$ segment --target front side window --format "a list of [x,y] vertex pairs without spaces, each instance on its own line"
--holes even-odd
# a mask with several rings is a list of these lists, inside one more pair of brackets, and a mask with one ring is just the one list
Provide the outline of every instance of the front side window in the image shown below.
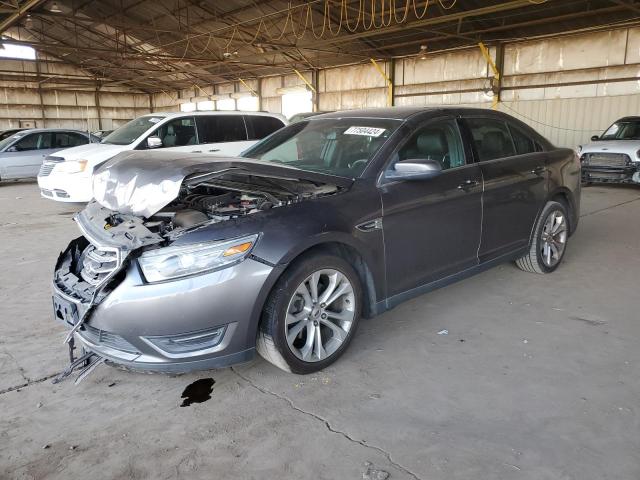
[[505,123],[500,120],[485,118],[471,118],[466,120],[472,135],[475,149],[478,156],[478,161],[486,161],[501,158],[509,157],[515,155],[515,150],[510,133]]
[[247,141],[246,127],[242,115],[230,115],[220,115],[200,116],[196,117],[199,139],[201,144],[228,142]]
[[439,162],[443,170],[461,166],[466,163],[463,150],[462,143],[456,123],[452,120],[443,120],[430,123],[428,125],[418,128],[416,132],[410,137],[408,141],[398,152],[399,160],[433,160]]
[[400,120],[387,119],[355,118],[345,118],[341,119],[321,119],[298,122],[282,129],[250,149],[243,156],[264,161],[284,164],[306,170],[322,172],[340,176],[351,177],[359,176],[385,142],[402,123]]
[[148,130],[163,120],[164,116],[144,116],[133,120],[118,128],[104,138],[101,142],[105,144],[128,145],[135,141]]
[[249,129],[250,140],[259,140],[264,138],[283,127],[284,125],[282,121],[274,117],[253,115],[246,117],[248,123]]
[[33,134],[25,136],[22,140],[18,141],[14,146],[17,151],[25,151],[47,149],[53,148],[52,145],[52,141],[53,133],[40,133],[38,134]]
[[615,123],[607,129],[600,139],[603,140],[640,140],[640,120],[635,120],[631,121],[620,121]]
[[182,146],[195,145],[199,142],[196,133],[196,129],[195,122],[193,117],[184,117],[171,120],[157,128],[150,136],[159,137],[162,143],[162,148],[168,148]]

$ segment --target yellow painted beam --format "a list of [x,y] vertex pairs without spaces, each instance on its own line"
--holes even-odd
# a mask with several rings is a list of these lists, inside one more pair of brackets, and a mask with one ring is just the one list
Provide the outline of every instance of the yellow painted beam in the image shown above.
[[374,60],[376,59],[371,58],[370,61],[385,80],[387,84],[388,91],[387,96],[387,100],[388,106],[393,106],[393,84],[391,80],[385,72],[383,68]]
[[[482,43],[484,42],[479,42],[478,45],[481,51],[483,56],[491,68],[494,75],[492,84],[499,81],[500,77],[500,73],[487,47]],[[496,109],[499,101],[499,96],[494,91],[493,98],[492,109]]]
[[239,81],[251,92],[253,96],[258,97],[258,93],[248,84],[242,78],[238,78]]
[[[44,2],[44,0],[29,0],[14,10],[10,15],[3,19],[0,23],[0,33],[2,33],[18,21],[29,13],[29,11]],[[16,4],[19,2],[15,2]]]
[[306,85],[309,89],[315,93],[317,93],[316,89],[313,86],[297,69],[293,69],[296,74]]

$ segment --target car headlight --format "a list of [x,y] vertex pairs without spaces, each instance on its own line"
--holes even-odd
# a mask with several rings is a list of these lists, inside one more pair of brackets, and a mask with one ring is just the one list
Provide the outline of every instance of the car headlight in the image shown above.
[[55,167],[55,171],[59,173],[79,173],[84,172],[87,166],[88,160],[75,160],[73,161],[66,161],[58,163]]
[[207,272],[241,262],[248,256],[256,242],[259,235],[255,234],[230,240],[192,244],[183,246],[172,246],[144,252],[138,259],[139,264],[145,277],[148,282],[158,282]]

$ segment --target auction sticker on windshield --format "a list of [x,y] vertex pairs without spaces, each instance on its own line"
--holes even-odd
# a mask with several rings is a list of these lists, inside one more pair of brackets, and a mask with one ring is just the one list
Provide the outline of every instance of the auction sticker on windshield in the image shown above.
[[374,137],[378,137],[387,130],[383,128],[367,127],[361,127],[353,126],[349,128],[343,133],[346,135],[358,135]]

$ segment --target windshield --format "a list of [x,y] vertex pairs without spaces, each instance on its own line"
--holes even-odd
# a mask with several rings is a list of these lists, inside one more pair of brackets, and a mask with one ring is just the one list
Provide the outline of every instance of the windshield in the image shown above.
[[341,119],[317,119],[298,122],[280,130],[244,153],[244,157],[275,163],[280,163],[306,170],[314,171],[347,177],[355,177],[360,175],[376,153],[390,136],[401,124],[401,120],[358,118],[345,118]]
[[602,140],[640,140],[640,120],[635,120],[633,121],[620,121],[615,123],[610,127],[605,132],[600,138]]
[[166,117],[160,116],[143,116],[127,123],[114,131],[103,139],[101,143],[106,144],[123,145],[127,145],[132,143],[140,137],[145,132],[164,119]]
[[15,141],[16,139],[21,138],[21,135],[12,135],[0,141],[0,151],[2,151],[9,145]]

